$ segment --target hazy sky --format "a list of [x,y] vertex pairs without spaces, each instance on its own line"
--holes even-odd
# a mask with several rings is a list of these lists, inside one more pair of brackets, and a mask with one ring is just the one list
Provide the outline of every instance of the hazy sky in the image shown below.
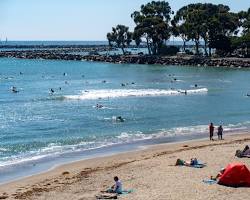
[[[144,4],[151,1],[147,0],[0,0],[0,36],[3,41],[7,36],[9,40],[82,40],[106,40],[106,33],[110,31],[112,26],[119,24],[124,24],[130,26],[132,30],[134,25],[130,16],[132,12],[139,9],[141,4]],[[245,10],[250,7],[250,0],[203,0],[199,1],[193,0],[169,0],[170,5],[174,11],[187,4],[197,2],[208,2],[216,4],[224,4],[229,5],[232,11],[236,11]]]

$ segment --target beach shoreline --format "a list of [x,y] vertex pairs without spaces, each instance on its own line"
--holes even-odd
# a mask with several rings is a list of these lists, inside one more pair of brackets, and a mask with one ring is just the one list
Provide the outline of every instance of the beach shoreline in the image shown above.
[[[33,159],[18,163],[15,163],[1,167],[0,178],[0,186],[6,184],[41,174],[51,171],[59,167],[77,162],[80,162],[88,160],[97,159],[105,157],[114,156],[121,154],[127,154],[139,151],[150,149],[155,147],[158,145],[175,145],[180,143],[189,142],[197,142],[207,140],[207,136],[203,133],[198,134],[175,136],[167,137],[165,136],[157,138],[144,139],[140,140],[132,141],[128,143],[119,143],[111,145],[89,149],[73,152],[65,152],[55,157],[51,155],[47,155],[47,157],[41,159],[35,160]],[[249,129],[243,129],[239,131],[235,130],[231,130],[223,132],[228,136],[240,134],[244,134],[249,133]]]
[[[177,157],[175,154],[185,154],[189,155],[181,159],[188,159],[193,156],[189,153],[199,155],[199,151],[202,151],[207,148],[213,148],[217,147],[219,149],[212,149],[216,153],[220,148],[224,148],[228,146],[243,146],[250,141],[250,137],[249,132],[240,134],[235,132],[229,135],[229,134],[225,136],[225,140],[211,142],[206,139],[193,140],[163,144],[159,144],[148,146],[144,149],[121,153],[114,155],[95,158],[79,161],[62,165],[48,171],[18,180],[3,184],[0,185],[0,194],[4,195],[10,199],[44,199],[64,199],[57,196],[64,187],[80,186],[81,187],[89,187],[89,185],[83,186],[81,181],[90,182],[90,186],[97,188],[91,191],[93,192],[86,192],[84,199],[94,199],[95,194],[102,189],[105,189],[100,187],[108,187],[107,181],[108,182],[112,183],[112,177],[115,175],[122,176],[123,180],[126,180],[125,173],[131,174],[132,171],[137,171],[140,169],[130,167],[134,165],[141,165],[146,162],[146,169],[149,164],[153,164],[155,159],[158,161],[162,157],[168,156],[170,161],[172,162],[166,161],[168,165],[174,164]],[[140,195],[132,193],[130,199],[143,199]],[[95,181],[100,179],[99,186],[95,186]],[[135,185],[132,187],[140,187],[134,189],[141,190],[140,186]],[[244,159],[242,160],[247,161],[248,168],[250,164],[249,160]],[[235,149],[229,157],[234,157]],[[209,167],[209,157],[208,160],[202,160],[208,162],[207,170]],[[143,169],[141,173],[146,173],[147,170]],[[53,193],[57,197],[50,197]],[[154,168],[151,174],[155,173]],[[209,176],[204,174],[204,178]],[[215,164],[216,162],[216,156],[215,159]]]

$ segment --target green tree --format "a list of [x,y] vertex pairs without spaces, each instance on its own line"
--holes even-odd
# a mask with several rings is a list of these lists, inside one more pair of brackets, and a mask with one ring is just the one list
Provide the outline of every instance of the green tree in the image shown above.
[[133,32],[129,32],[129,27],[127,27],[123,25],[117,25],[117,26],[112,28],[112,32],[108,33],[107,34],[107,38],[110,46],[114,47],[121,48],[124,55],[125,55],[125,48],[127,48],[132,41]]
[[228,37],[224,35],[214,35],[210,40],[209,44],[211,48],[215,48],[216,49],[216,53],[219,55],[224,56],[228,54],[228,53],[232,51],[232,46],[230,37]]
[[[213,5],[208,5],[208,9],[209,11],[209,7],[213,7],[213,11],[212,14],[208,13],[209,17],[207,19],[208,29],[207,36],[208,34],[209,46],[209,53],[211,56],[211,48],[215,48],[213,46],[217,46],[216,50],[217,49],[219,49],[220,43],[220,41],[215,39],[221,38],[223,44],[228,45],[229,45],[230,41],[230,37],[234,36],[233,35],[238,33],[238,28],[240,25],[239,16],[235,13],[230,12],[230,8],[227,6],[219,4],[220,5],[215,5],[211,4]],[[224,49],[229,51],[230,48],[226,48],[226,45]],[[215,44],[216,40],[219,44],[217,45]],[[212,43],[213,41],[213,45],[209,44]]]
[[199,52],[199,45],[203,26],[202,25],[204,21],[205,20],[202,20],[203,15],[202,15],[200,7],[201,4],[190,4],[188,5],[183,7],[177,11],[175,16],[172,22],[173,25],[174,23],[174,27],[178,27],[174,30],[176,30],[178,35],[185,39],[183,40],[187,40],[192,39],[195,43],[196,54],[200,53]]
[[238,13],[238,15],[242,23],[241,25],[242,25],[243,30],[243,34],[245,34],[250,33],[250,9],[249,7],[247,11],[242,11]]
[[150,3],[145,4],[147,5],[142,5],[140,11],[135,11],[135,12],[131,14],[131,16],[134,21],[136,25],[135,29],[134,30],[134,39],[139,42],[141,38],[144,38],[147,44],[149,54],[158,54],[160,49],[165,41],[169,39],[170,35],[170,28],[169,24],[172,12],[171,13],[171,8],[168,3],[169,2],[161,1],[153,1]]
[[183,41],[183,50],[186,51],[186,42],[188,42],[190,40],[189,35],[190,31],[191,33],[190,27],[188,23],[177,24],[179,19],[178,18],[177,14],[171,22],[172,26],[172,33],[175,37],[179,36]]
[[250,57],[250,32],[248,33],[246,33],[239,37],[232,37],[231,40],[232,45],[232,49],[237,50],[235,49],[241,50],[241,54],[246,57]]
[[[196,54],[200,53],[199,52],[199,48],[200,40],[204,40],[204,51],[207,56],[207,49],[209,46],[209,52],[211,52],[211,47],[209,44],[210,40],[216,35],[221,35],[228,36],[233,33],[238,28],[239,22],[238,17],[235,13],[231,13],[229,7],[221,4],[215,5],[210,3],[208,4],[197,3],[195,4],[190,4],[179,9],[176,14],[173,20],[173,24],[177,27],[177,31],[179,31],[179,36],[184,35],[185,39],[192,39],[195,43],[196,50]],[[182,30],[184,29],[180,27],[189,27]]]

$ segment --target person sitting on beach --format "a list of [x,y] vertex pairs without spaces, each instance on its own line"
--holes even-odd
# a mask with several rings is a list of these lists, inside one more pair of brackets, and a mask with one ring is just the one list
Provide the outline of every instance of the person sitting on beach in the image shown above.
[[112,188],[106,191],[109,193],[114,193],[121,194],[122,192],[122,183],[116,175],[114,178],[115,184],[111,187]]

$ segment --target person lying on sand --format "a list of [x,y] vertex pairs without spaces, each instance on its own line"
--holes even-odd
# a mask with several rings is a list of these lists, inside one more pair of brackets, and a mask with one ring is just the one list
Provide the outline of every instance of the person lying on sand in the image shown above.
[[191,158],[190,161],[186,161],[179,159],[178,158],[175,165],[178,166],[180,165],[189,166],[197,165],[198,163],[198,162],[197,158]]

